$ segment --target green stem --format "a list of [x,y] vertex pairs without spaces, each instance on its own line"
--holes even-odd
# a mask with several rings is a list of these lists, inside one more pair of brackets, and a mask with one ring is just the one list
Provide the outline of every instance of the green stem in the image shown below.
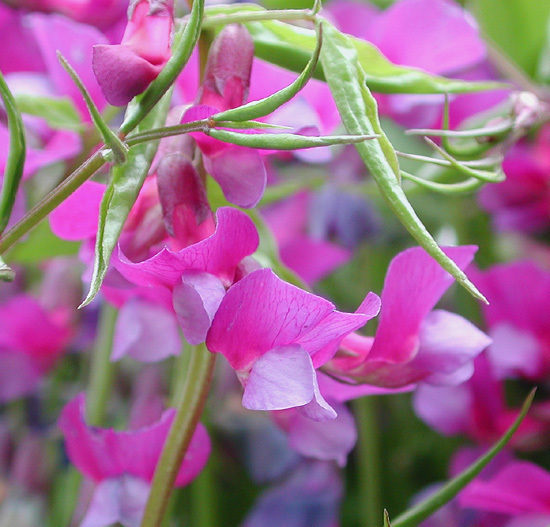
[[161,525],[176,476],[194,432],[196,426],[202,413],[211,382],[215,360],[215,355],[210,353],[203,344],[195,347],[191,350],[191,357],[186,377],[182,381],[184,385],[181,398],[178,403],[176,413],[160,458],[156,468],[141,527],[156,527]]
[[278,20],[315,20],[316,15],[311,9],[290,9],[288,10],[276,10],[245,12],[240,12],[228,14],[207,16],[203,19],[202,28],[207,29],[215,28],[220,25],[224,25],[232,23],[243,23],[259,21]]
[[368,396],[355,401],[354,408],[358,423],[358,429],[359,437],[357,445],[357,453],[359,496],[361,519],[361,526],[366,527],[373,527],[379,525],[381,517],[383,513],[381,503],[380,430],[378,424],[378,404],[379,398],[375,396]]
[[99,151],[94,154],[64,181],[35,206],[0,239],[0,254],[4,252],[17,242],[20,238],[26,234],[52,211],[63,201],[77,189],[105,164],[102,152]]
[[90,426],[98,426],[102,424],[106,410],[108,400],[112,389],[113,372],[113,364],[110,360],[113,338],[118,310],[104,301],[101,308],[98,332],[91,362],[91,369],[87,393],[87,421]]

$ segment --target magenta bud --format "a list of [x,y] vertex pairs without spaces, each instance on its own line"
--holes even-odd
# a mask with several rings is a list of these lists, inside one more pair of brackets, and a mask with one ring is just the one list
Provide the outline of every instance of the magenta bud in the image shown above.
[[130,18],[120,45],[97,45],[93,47],[92,65],[94,73],[105,97],[110,104],[117,106],[124,106],[135,96],[143,92],[158,75],[171,55],[170,43],[173,23],[172,12],[172,2],[164,2],[157,0],[142,0],[132,4],[129,10]]
[[212,216],[208,202],[205,187],[191,161],[186,155],[174,153],[163,157],[159,163],[156,170],[159,195],[163,212],[163,218],[166,230],[173,236],[194,239],[193,233],[199,225]]
[[247,100],[254,52],[253,40],[245,26],[238,24],[229,24],[223,29],[215,40],[210,50],[205,71],[204,81],[199,98],[199,104],[209,105],[223,110],[236,107],[242,104]]

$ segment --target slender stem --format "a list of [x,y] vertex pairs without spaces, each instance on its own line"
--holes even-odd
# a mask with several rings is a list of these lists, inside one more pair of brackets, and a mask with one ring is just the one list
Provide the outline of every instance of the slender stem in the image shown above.
[[101,152],[100,150],[93,155],[65,180],[36,205],[0,239],[0,253],[4,252],[8,249],[42,220],[63,201],[76,190],[106,163]]
[[383,512],[381,504],[380,430],[378,423],[378,396],[368,396],[355,401],[354,408],[358,423],[359,440],[357,446],[358,479],[360,500],[362,513],[361,522],[362,527],[375,527],[379,525]]
[[240,12],[228,14],[206,16],[203,20],[202,25],[203,29],[208,29],[231,23],[242,23],[258,21],[273,20],[315,20],[316,15],[311,9],[290,9],[288,10],[276,10],[245,12]]
[[113,372],[113,364],[110,360],[111,352],[116,320],[118,313],[117,309],[104,301],[101,307],[97,338],[93,352],[91,363],[91,368],[87,394],[87,422],[92,426],[98,426],[102,424],[106,410],[107,403],[112,389]]
[[184,133],[203,131],[209,128],[207,119],[179,125],[170,126],[147,130],[143,132],[133,134],[126,138],[126,145],[129,147],[145,142],[183,134]]
[[211,382],[215,360],[215,355],[210,353],[203,344],[195,347],[191,350],[191,357],[186,377],[182,380],[184,387],[180,401],[178,402],[176,414],[154,474],[149,497],[142,522],[140,527],[157,527],[161,524],[176,477],[198,421],[202,413]]

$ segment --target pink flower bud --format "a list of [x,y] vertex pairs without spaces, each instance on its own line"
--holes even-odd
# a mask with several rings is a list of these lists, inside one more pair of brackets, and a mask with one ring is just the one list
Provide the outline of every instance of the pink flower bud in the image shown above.
[[139,0],[132,3],[129,10],[129,20],[120,45],[94,45],[92,61],[94,73],[106,99],[111,104],[117,106],[124,106],[135,96],[143,92],[158,75],[171,55],[170,43],[173,24],[173,0]]
[[229,24],[222,30],[212,45],[209,54],[204,76],[204,80],[199,97],[199,104],[212,106],[221,110],[237,107],[245,102],[248,97],[251,70],[254,53],[254,47],[252,39],[247,29],[242,24]]

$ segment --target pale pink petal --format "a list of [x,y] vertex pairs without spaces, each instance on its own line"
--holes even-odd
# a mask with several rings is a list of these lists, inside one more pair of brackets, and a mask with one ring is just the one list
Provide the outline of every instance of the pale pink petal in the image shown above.
[[177,319],[187,342],[194,345],[204,342],[214,316],[225,294],[225,289],[222,281],[212,274],[193,271],[185,271],[175,286],[173,292],[173,304]]
[[150,489],[150,485],[143,480],[127,475],[122,475],[116,478],[103,480],[96,487],[89,507],[80,527],[108,527],[119,522],[126,527],[139,527],[143,516]]
[[[410,365],[420,370],[425,370],[428,374],[424,381],[435,385],[452,384],[458,384],[468,379],[473,372],[473,359],[491,343],[491,339],[465,319],[458,315],[441,310],[434,310],[426,316],[421,325],[419,336],[420,346],[418,353]],[[466,378],[455,375],[467,366],[469,373]]]
[[147,363],[160,361],[170,356],[179,355],[182,346],[175,314],[162,306],[140,298],[133,298],[126,302],[119,311],[116,323],[111,360],[116,361],[127,355],[138,361]]
[[70,240],[81,240],[95,237],[98,228],[99,208],[106,187],[102,184],[90,181],[85,183],[80,187],[64,201],[50,214],[49,219],[51,228],[55,235],[63,239]]
[[[280,410],[304,406],[314,400],[318,394],[318,389],[315,371],[309,355],[300,345],[290,345],[273,349],[262,356],[254,365],[247,380],[243,397],[243,407],[254,410]],[[317,417],[325,420],[336,417],[335,412],[327,408],[324,413],[319,409]]]
[[41,371],[36,367],[25,353],[14,351],[10,352],[0,351],[0,402],[5,403],[17,398],[31,394],[36,390],[43,375]]
[[338,414],[336,418],[330,421],[318,422],[301,416],[298,412],[292,417],[288,431],[290,447],[304,456],[321,460],[335,460],[341,468],[346,465],[348,455],[355,445],[357,438],[355,423],[351,413],[343,404],[333,403]]

